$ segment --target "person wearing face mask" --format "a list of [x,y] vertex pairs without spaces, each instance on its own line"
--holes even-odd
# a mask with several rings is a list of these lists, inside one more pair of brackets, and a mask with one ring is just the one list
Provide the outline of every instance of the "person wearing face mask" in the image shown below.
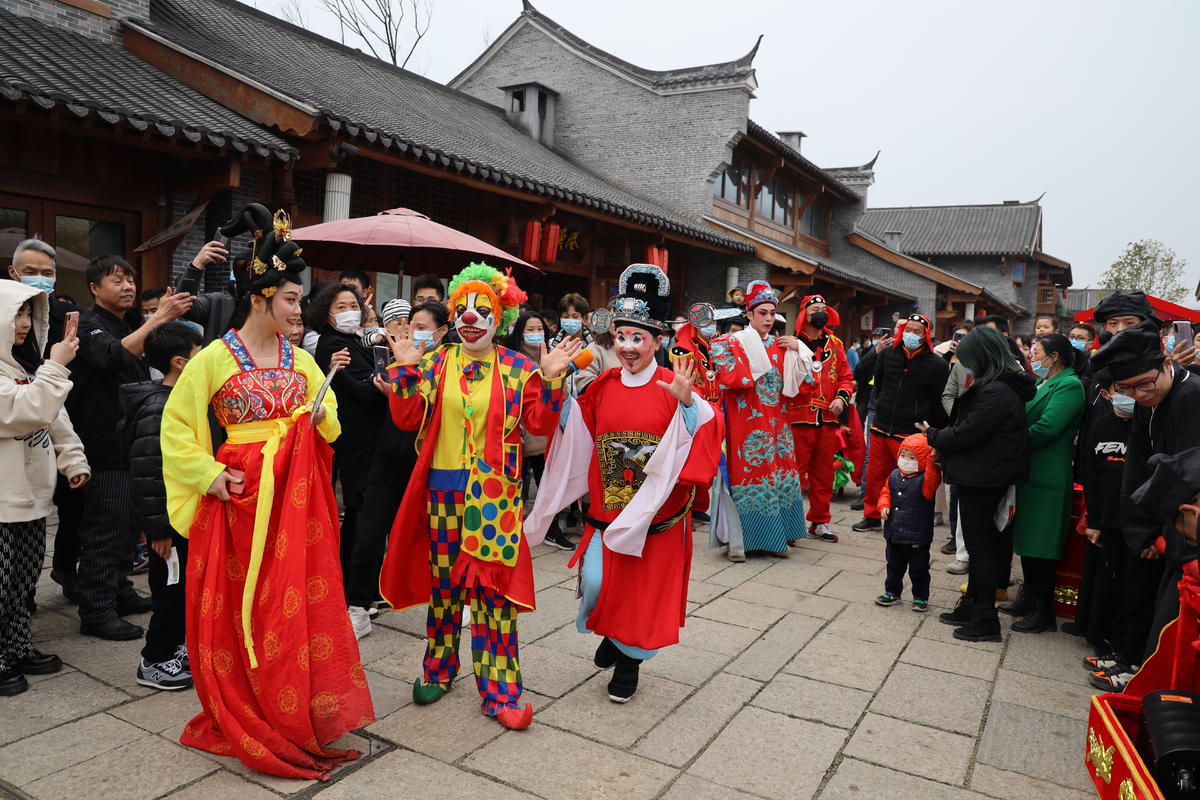
[[562,297],[558,304],[558,331],[552,335],[547,336],[547,346],[551,349],[567,338],[573,338],[581,340],[585,346],[591,342],[591,335],[585,323],[590,310],[590,306],[585,298],[577,293],[571,293]]
[[1085,637],[1096,653],[1083,661],[1091,684],[1106,691],[1121,691],[1143,659],[1163,567],[1162,559],[1145,559],[1125,547],[1121,516],[1121,490],[1129,434],[1136,404],[1134,398],[1114,392],[1110,374],[1103,372],[1096,376],[1101,387],[1082,430],[1078,470],[1085,497],[1085,550],[1075,620],[1063,625],[1064,631]]
[[332,282],[319,290],[313,297],[303,314],[307,328],[317,332],[319,336],[314,356],[318,367],[327,372],[334,354],[344,350],[350,354],[349,364],[335,375],[330,389],[336,394],[341,412],[342,434],[333,444],[334,456],[333,473],[341,484],[344,513],[341,528],[340,554],[344,583],[350,573],[350,560],[354,547],[357,517],[362,504],[371,462],[387,412],[386,399],[373,384],[375,372],[372,351],[362,343],[360,332],[363,315],[360,297],[354,284]]
[[884,593],[874,600],[878,606],[891,606],[900,602],[904,576],[907,572],[911,585],[913,612],[927,612],[930,586],[930,547],[933,540],[935,496],[941,481],[941,471],[934,461],[925,434],[913,434],[902,441],[896,464],[880,496],[880,510],[884,521],[885,554],[887,563]]
[[613,300],[613,332],[621,367],[603,372],[566,416],[565,430],[553,440],[546,469],[547,479],[527,520],[529,540],[536,541],[559,510],[586,493],[590,500],[583,538],[569,566],[579,562],[581,602],[575,625],[580,633],[601,637],[593,661],[601,669],[613,669],[607,695],[613,703],[627,703],[637,691],[640,664],[678,641],[686,606],[693,534],[689,511],[695,498],[713,479],[721,449],[722,425],[716,410],[693,389],[694,365],[686,353],[674,356],[672,371],[657,365],[653,357],[668,326],[664,321],[670,289],[669,279],[656,265],[633,264],[621,274],[618,297]]
[[[347,611],[357,639],[361,639],[372,632],[372,618],[379,612],[376,604],[380,601],[379,580],[389,534],[417,459],[415,430],[401,430],[396,419],[390,412],[379,428],[379,438],[368,470],[362,505],[357,516],[355,536],[349,571],[345,579]],[[414,341],[426,352],[433,352],[440,347],[447,333],[447,311],[443,302],[433,301],[410,308],[406,300],[393,300],[384,305],[385,328],[393,334],[399,333],[401,320],[409,324],[409,331]],[[374,385],[388,401],[389,411],[399,404],[399,398],[393,394],[384,374],[374,376]],[[393,303],[403,303],[405,314],[390,315],[402,307]]]
[[1023,580],[1017,599],[999,606],[1001,612],[1020,617],[1012,626],[1012,631],[1034,633],[1056,630],[1053,602],[1056,565],[1063,552],[1072,505],[1074,445],[1084,412],[1085,394],[1075,366],[1077,359],[1086,358],[1060,334],[1048,334],[1033,343],[1031,369],[1039,382],[1035,397],[1026,404],[1031,466],[1029,480],[1017,487],[1013,550],[1021,557]]
[[796,326],[796,336],[813,352],[814,370],[812,381],[802,385],[799,394],[785,405],[795,444],[795,455],[798,471],[807,486],[809,504],[807,518],[810,525],[810,535],[828,542],[838,542],[838,536],[830,530],[830,508],[835,473],[834,457],[838,450],[839,419],[848,407],[853,386],[853,375],[846,357],[843,343],[834,333],[832,327],[838,324],[835,311],[828,306],[823,295],[811,295],[803,298]]
[[[716,376],[711,355],[711,343],[717,334],[718,325],[715,317],[708,324],[697,327],[689,321],[684,323],[676,331],[675,341],[671,349],[672,361],[681,357],[688,359],[691,366],[693,378],[693,388],[702,398],[720,407],[720,389],[716,382]],[[694,521],[707,523],[711,521],[709,514],[710,502],[710,491],[698,488],[692,514]]]
[[527,297],[513,278],[486,264],[470,264],[450,281],[448,304],[461,341],[429,352],[415,342],[407,324],[391,340],[395,363],[387,372],[396,399],[390,401],[393,418],[402,430],[418,430],[417,459],[391,532],[379,584],[385,600],[394,608],[427,606],[427,645],[421,675],[413,684],[413,701],[423,705],[435,703],[452,689],[459,667],[458,647],[465,602],[471,606],[473,666],[483,714],[514,730],[530,726],[534,708],[520,703],[523,688],[519,660],[518,611],[535,609],[531,544],[523,529],[520,484],[522,473],[520,422],[534,435],[548,435],[555,429],[563,402],[564,372],[582,347],[582,340],[569,337],[552,349],[539,345],[539,362],[495,342],[510,329]]
[[900,443],[904,437],[916,432],[916,422],[932,418],[934,426],[944,423],[946,416],[940,399],[950,370],[946,361],[934,352],[930,319],[920,314],[911,314],[898,326],[891,346],[885,346],[877,355],[873,377],[874,410],[871,427],[863,520],[851,527],[855,531],[877,530],[882,527],[877,504],[879,495],[896,459]]

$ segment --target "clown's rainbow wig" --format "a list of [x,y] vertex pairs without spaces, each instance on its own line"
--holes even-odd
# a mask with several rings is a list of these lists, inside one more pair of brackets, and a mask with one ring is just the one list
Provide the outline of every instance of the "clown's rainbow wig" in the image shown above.
[[519,314],[519,308],[527,299],[526,293],[520,289],[510,272],[504,273],[484,263],[473,263],[452,278],[449,287],[448,307],[453,321],[457,306],[468,294],[475,292],[484,294],[491,302],[493,310],[499,308],[501,312],[497,326],[497,336],[504,335],[509,331]]

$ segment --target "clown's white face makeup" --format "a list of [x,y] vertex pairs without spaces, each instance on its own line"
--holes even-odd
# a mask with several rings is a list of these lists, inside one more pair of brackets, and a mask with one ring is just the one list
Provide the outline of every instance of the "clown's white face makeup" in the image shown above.
[[660,337],[640,328],[632,326],[618,326],[614,333],[614,347],[617,356],[623,367],[632,374],[636,374],[654,363],[654,356],[659,344]]
[[492,346],[496,330],[498,309],[492,309],[490,298],[485,294],[473,292],[466,295],[463,301],[455,307],[455,327],[462,340],[465,350],[472,355],[479,355],[489,350]]

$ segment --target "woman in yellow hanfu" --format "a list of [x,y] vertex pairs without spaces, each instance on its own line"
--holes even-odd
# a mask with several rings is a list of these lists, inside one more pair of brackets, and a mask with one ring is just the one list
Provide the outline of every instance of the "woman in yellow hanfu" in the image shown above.
[[[195,687],[203,709],[185,728],[180,743],[215,753],[233,755],[255,770],[288,778],[325,779],[336,762],[358,757],[357,751],[326,749],[324,745],[373,720],[373,708],[356,641],[345,612],[338,554],[338,516],[330,479],[331,447],[340,430],[332,392],[312,410],[324,377],[310,355],[287,341],[288,320],[299,313],[303,263],[283,211],[272,217],[264,206],[252,204],[223,232],[232,235],[250,230],[255,244],[243,270],[236,271],[240,293],[249,307],[245,324],[209,344],[186,366],[165,407],[161,430],[164,475],[171,525],[190,540],[186,598],[186,635]],[[213,457],[209,427],[209,408],[228,438]],[[349,361],[343,353],[334,356],[334,369]]]

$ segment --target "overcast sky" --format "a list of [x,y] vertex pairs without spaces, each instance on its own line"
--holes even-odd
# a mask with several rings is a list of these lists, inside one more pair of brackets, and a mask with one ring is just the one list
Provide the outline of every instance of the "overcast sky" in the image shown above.
[[[1094,283],[1130,240],[1157,238],[1189,261],[1185,283],[1193,291],[1200,276],[1200,169],[1195,152],[1200,135],[1200,3],[1189,0],[1140,2],[1009,0],[1002,2],[842,0],[836,3],[783,0],[607,0],[602,3],[537,0],[537,8],[589,42],[645,68],[665,69],[730,60],[746,53],[760,33],[766,35],[755,62],[759,87],[750,117],[772,130],[802,130],[808,134],[802,152],[823,167],[864,163],[882,149],[869,199],[872,206],[927,205],[1030,200],[1045,192],[1045,251],[1072,262],[1076,288]],[[408,67],[442,83],[454,77],[521,13],[520,0],[435,0],[432,27]],[[337,26],[319,12],[319,0],[298,0],[309,7],[309,27],[337,39]],[[259,8],[278,6],[283,0],[255,0]]]

